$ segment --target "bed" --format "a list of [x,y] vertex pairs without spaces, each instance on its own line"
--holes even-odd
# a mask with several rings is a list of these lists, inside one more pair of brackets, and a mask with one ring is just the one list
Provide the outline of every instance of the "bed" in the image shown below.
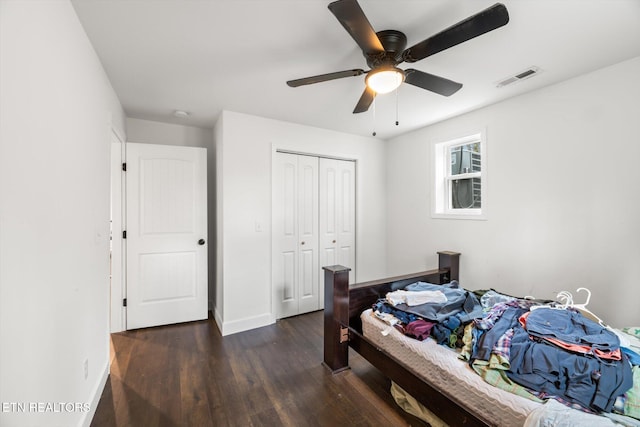
[[432,425],[467,426],[507,426],[538,425],[544,417],[569,418],[574,425],[615,425],[610,419],[582,412],[557,404],[546,405],[494,387],[486,382],[458,357],[456,353],[432,340],[419,341],[406,336],[386,324],[371,314],[371,307],[389,292],[399,290],[412,283],[421,282],[444,284],[458,279],[460,253],[444,251],[438,253],[438,268],[413,274],[350,285],[348,281],[349,269],[341,266],[325,266],[324,364],[335,373],[349,368],[348,353],[351,347],[392,381],[392,392],[400,390],[402,398],[415,399],[421,407],[426,408],[429,415],[427,419]]

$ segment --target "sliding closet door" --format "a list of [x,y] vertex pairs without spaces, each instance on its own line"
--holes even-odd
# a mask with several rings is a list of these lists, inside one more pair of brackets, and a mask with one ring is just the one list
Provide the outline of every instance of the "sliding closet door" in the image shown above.
[[273,216],[272,233],[273,243],[272,276],[276,318],[286,317],[324,308],[324,277],[322,267],[339,264],[351,268],[350,281],[355,281],[355,162],[286,153],[276,153],[274,162],[273,189]]
[[318,158],[284,153],[276,153],[274,165],[273,198],[273,249],[272,284],[274,288],[276,319],[319,309],[318,278],[319,263],[318,250]]
[[[319,233],[320,249],[320,267],[339,264],[351,268],[349,280],[352,284],[355,280],[355,161],[350,161],[321,158],[319,166],[319,181],[320,215],[319,219],[320,229]],[[324,279],[323,270],[319,271],[320,295],[324,295]],[[324,306],[322,297],[320,303],[320,309]]]

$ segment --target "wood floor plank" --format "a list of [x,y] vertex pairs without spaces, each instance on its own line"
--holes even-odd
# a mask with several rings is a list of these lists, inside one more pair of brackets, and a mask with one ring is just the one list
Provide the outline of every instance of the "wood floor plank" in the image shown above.
[[275,426],[427,426],[427,424],[404,412],[394,403],[389,391],[390,381],[353,351],[350,355],[353,369],[334,375],[321,364],[323,353],[323,312],[319,311],[278,321],[273,325],[233,335],[222,337],[213,319],[197,322],[131,331],[112,335],[112,360],[111,373],[91,425],[95,427],[128,426],[214,426],[218,427]]
[[209,402],[206,390],[207,386],[203,370],[205,369],[205,361],[199,352],[180,351],[180,357],[179,364],[181,400],[181,425],[198,427],[196,426],[206,425],[211,419],[211,414]]

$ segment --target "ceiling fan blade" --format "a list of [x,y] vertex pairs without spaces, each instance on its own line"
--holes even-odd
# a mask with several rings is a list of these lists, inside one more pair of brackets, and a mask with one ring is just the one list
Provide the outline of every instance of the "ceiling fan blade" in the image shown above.
[[376,92],[367,86],[366,86],[364,91],[357,104],[353,112],[354,114],[363,112],[367,111],[374,100],[376,96]]
[[506,25],[509,21],[509,16],[506,7],[500,3],[496,4],[450,27],[431,37],[426,39],[407,49],[403,53],[403,60],[410,63],[418,61],[439,52]]
[[332,12],[355,41],[365,54],[384,52],[384,48],[377,35],[360,6],[356,0],[339,0],[333,2],[328,5],[329,10]]
[[361,75],[365,73],[365,71],[361,69],[351,69],[353,70],[348,70],[324,74],[315,76],[292,80],[286,82],[288,86],[293,87],[297,87],[305,85],[323,82],[336,79]]
[[459,83],[434,75],[413,69],[407,69],[405,72],[405,83],[407,83],[439,94],[445,96],[450,96],[459,90],[463,85]]

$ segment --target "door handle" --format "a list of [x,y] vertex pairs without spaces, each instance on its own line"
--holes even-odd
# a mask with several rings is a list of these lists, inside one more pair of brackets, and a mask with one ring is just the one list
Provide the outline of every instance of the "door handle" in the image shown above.
[[205,244],[205,240],[203,239],[199,239],[198,242],[199,245],[203,245]]

